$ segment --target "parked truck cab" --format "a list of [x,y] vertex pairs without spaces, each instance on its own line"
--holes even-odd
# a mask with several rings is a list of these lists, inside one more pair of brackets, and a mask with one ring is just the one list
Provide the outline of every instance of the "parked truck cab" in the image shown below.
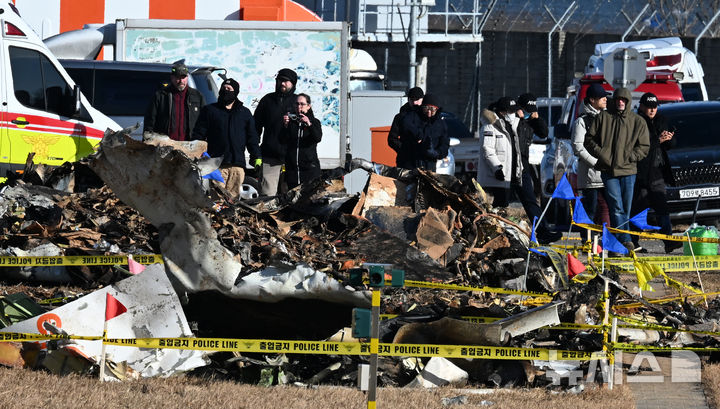
[[0,8],[0,22],[2,29],[0,40],[0,96],[2,103],[0,110],[0,177],[4,177],[7,171],[15,171],[23,169],[29,154],[34,153],[33,162],[56,166],[68,161],[75,161],[93,152],[107,129],[120,130],[119,125],[92,107],[72,80],[41,40],[22,19],[12,3]]

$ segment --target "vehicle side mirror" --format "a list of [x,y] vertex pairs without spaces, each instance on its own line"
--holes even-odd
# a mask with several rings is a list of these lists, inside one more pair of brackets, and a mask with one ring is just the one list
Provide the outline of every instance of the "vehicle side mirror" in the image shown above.
[[554,137],[560,139],[570,139],[570,136],[571,137],[569,128],[567,124],[561,123],[559,123],[555,125],[554,130]]

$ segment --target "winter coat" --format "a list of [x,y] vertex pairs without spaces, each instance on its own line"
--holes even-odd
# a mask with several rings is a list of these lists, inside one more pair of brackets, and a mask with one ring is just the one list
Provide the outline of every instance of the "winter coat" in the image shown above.
[[395,115],[388,136],[388,146],[395,151],[397,155],[396,160],[396,166],[401,167],[400,163],[407,163],[408,161],[407,155],[403,149],[400,137],[402,130],[403,117],[410,112],[415,111],[419,111],[419,106],[412,105],[408,102],[401,107],[399,113]]
[[[155,94],[147,108],[145,113],[143,127],[143,132],[152,132],[166,135],[170,135],[170,125],[174,118],[173,111],[173,96],[172,85],[166,84],[159,90]],[[185,97],[185,134],[187,139],[190,139],[195,125],[198,119],[201,109],[205,104],[205,100],[202,94],[194,88],[186,87],[187,93]]]
[[[586,131],[584,145],[590,154],[598,159],[594,168],[615,177],[633,175],[637,173],[637,163],[648,154],[649,146],[649,136],[646,123],[640,116],[632,112],[628,103],[624,111],[611,113],[607,111],[600,112]],[[620,96],[628,101],[632,101],[632,97],[629,91],[623,89]]]
[[[480,140],[482,147],[482,151],[477,170],[477,181],[483,187],[494,187],[509,188],[512,179],[521,180],[522,170],[522,161],[517,140],[511,134],[512,130],[505,121],[499,118],[495,112],[484,109],[481,118],[482,126],[480,134]],[[502,166],[504,180],[500,181],[495,176],[496,171]],[[517,166],[513,169],[513,155],[515,155],[515,162]]]
[[257,134],[252,114],[237,98],[234,104],[229,110],[218,102],[206,106],[202,109],[193,133],[193,139],[206,140],[208,144],[207,151],[211,157],[223,157],[222,165],[246,167],[245,152],[246,147],[252,158],[260,158],[259,138]]
[[398,154],[398,167],[409,169],[420,168],[435,172],[437,160],[444,158],[448,155],[449,141],[447,126],[438,113],[429,118],[418,110],[414,110],[407,113],[402,119],[400,141],[402,148],[402,155]]
[[312,110],[309,110],[307,115],[311,122],[311,126],[307,127],[296,121],[291,120],[286,129],[284,126],[280,135],[280,142],[287,146],[285,161],[285,179],[289,189],[301,184],[321,177],[321,168],[317,153],[317,144],[322,140],[322,127],[320,121],[314,117]]
[[264,162],[270,165],[282,165],[286,155],[286,146],[280,142],[280,134],[284,128],[283,125],[283,116],[289,112],[295,112],[295,103],[298,96],[294,93],[295,87],[291,91],[284,93],[280,92],[277,87],[275,92],[269,93],[262,97],[254,113],[255,128],[258,135],[262,135],[262,158]]
[[585,147],[584,141],[588,126],[600,112],[588,103],[583,103],[583,111],[579,117],[575,120],[573,133],[572,144],[573,150],[578,159],[577,166],[577,185],[578,189],[593,188],[602,188],[604,185],[601,176],[601,172],[594,167],[598,159],[591,155]]
[[674,181],[668,156],[667,150],[672,149],[675,143],[674,139],[660,143],[659,138],[662,132],[668,129],[667,119],[659,113],[656,113],[655,117],[651,119],[639,112],[639,116],[644,119],[647,125],[649,133],[650,145],[648,155],[638,163],[638,170],[636,180],[636,187],[649,189],[659,182],[666,185],[674,185]]

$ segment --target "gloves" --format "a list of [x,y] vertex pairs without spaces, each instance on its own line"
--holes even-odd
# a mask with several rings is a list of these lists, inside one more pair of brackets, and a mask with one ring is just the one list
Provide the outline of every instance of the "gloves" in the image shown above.
[[255,172],[255,176],[259,183],[263,178],[263,174],[262,159],[259,158],[252,161],[254,166]]
[[505,176],[501,166],[500,168],[499,167],[495,172],[495,176],[497,180],[503,181],[505,180]]
[[262,159],[258,158],[259,159],[255,159],[253,164],[255,168],[263,166],[262,165]]

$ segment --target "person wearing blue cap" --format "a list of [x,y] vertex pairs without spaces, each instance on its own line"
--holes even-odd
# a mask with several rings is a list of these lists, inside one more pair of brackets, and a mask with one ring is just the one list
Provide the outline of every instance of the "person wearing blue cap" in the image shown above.
[[[574,123],[572,144],[574,153],[578,159],[577,168],[577,186],[581,193],[582,197],[581,201],[589,219],[594,220],[598,206],[598,199],[602,194],[604,187],[600,172],[594,168],[597,158],[590,154],[583,144],[588,126],[598,114],[606,109],[608,92],[598,83],[593,83],[587,90],[583,101],[582,112]],[[606,206],[602,221],[610,224]]]

